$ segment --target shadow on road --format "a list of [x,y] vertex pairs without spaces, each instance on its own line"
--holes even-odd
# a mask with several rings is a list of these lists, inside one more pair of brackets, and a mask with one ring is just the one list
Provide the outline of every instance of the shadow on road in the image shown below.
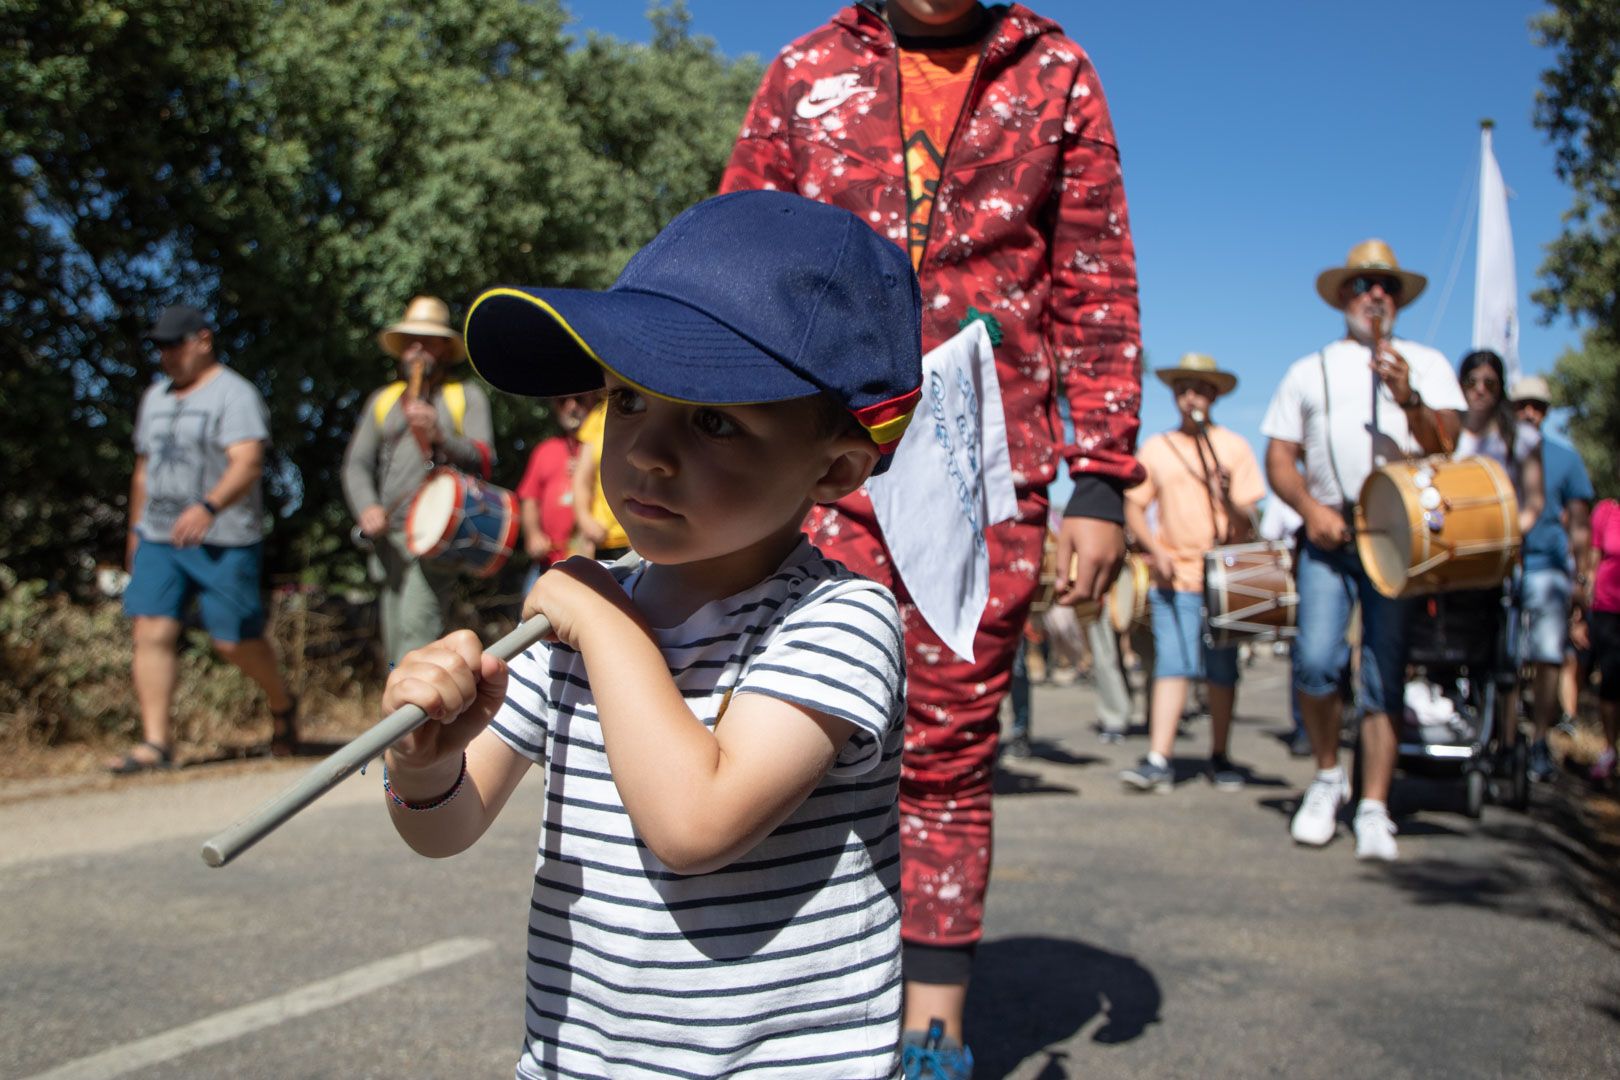
[[[1570,782],[1539,788],[1528,816],[1511,815],[1492,820],[1473,829],[1474,836],[1495,841],[1506,849],[1507,857],[1478,861],[1434,859],[1398,863],[1388,868],[1388,878],[1420,904],[1453,904],[1486,909],[1518,918],[1551,921],[1620,949],[1620,840],[1610,834],[1586,793]],[[1399,827],[1404,835],[1459,832],[1429,820],[1405,819]],[[1592,1006],[1605,1015],[1620,1020],[1620,996],[1615,1001]],[[1535,882],[1550,870],[1554,881],[1553,901]]]
[[1045,1052],[1045,1064],[1034,1076],[1047,1080],[1079,1075],[1078,1064],[1070,1064],[1064,1049],[1044,1050],[1064,1041],[1100,1015],[1104,1023],[1090,1036],[1093,1043],[1114,1044],[1136,1040],[1150,1024],[1158,1023],[1162,997],[1157,978],[1133,958],[1066,939],[1028,936],[986,942],[978,948],[965,1020],[976,1060],[974,1076],[986,1080],[1003,1077],[1028,1057]]
[[1606,989],[1607,1000],[1589,1001],[1588,1006],[1593,1013],[1605,1018],[1616,1025],[1620,1025],[1620,983],[1611,983]]
[[1069,785],[1053,783],[1036,773],[1017,771],[1004,761],[996,767],[993,780],[993,796],[1006,796],[1040,794],[1078,794],[1078,788]]

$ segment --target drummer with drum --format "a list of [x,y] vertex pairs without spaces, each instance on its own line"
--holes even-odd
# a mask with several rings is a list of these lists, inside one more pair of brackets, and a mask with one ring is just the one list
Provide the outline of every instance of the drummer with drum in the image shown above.
[[346,451],[342,477],[345,499],[358,524],[357,536],[371,547],[368,569],[378,587],[384,651],[391,665],[409,652],[441,637],[454,594],[457,570],[451,562],[419,558],[411,553],[405,528],[413,499],[436,466],[447,465],[487,480],[494,461],[492,421],[489,400],[480,385],[448,378],[465,354],[462,336],[450,326],[448,305],[437,297],[419,296],[410,301],[402,319],[380,331],[380,347],[397,361],[400,378],[370,394],[362,408]]
[[[1189,352],[1176,367],[1158,369],[1154,374],[1171,388],[1180,417],[1179,428],[1146,439],[1136,455],[1146,474],[1144,482],[1126,491],[1126,526],[1140,541],[1152,579],[1149,597],[1155,656],[1149,715],[1149,753],[1134,767],[1123,771],[1120,778],[1129,789],[1167,792],[1175,781],[1170,756],[1192,679],[1205,679],[1212,723],[1209,777],[1219,790],[1240,790],[1246,780],[1227,755],[1239,670],[1236,644],[1206,646],[1203,606],[1205,552],[1252,537],[1255,510],[1266,494],[1256,457],[1241,436],[1212,422],[1211,410],[1217,398],[1231,392],[1239,380],[1207,356]],[[1157,506],[1156,524],[1149,526],[1148,510]]]
[[1357,858],[1393,860],[1398,854],[1386,803],[1398,750],[1392,718],[1401,716],[1405,657],[1405,601],[1385,596],[1374,587],[1352,540],[1353,503],[1368,476],[1386,463],[1449,451],[1455,444],[1465,399],[1446,358],[1435,349],[1391,336],[1395,316],[1421,293],[1427,278],[1402,268],[1385,242],[1371,239],[1353,247],[1344,265],[1326,270],[1317,277],[1317,292],[1328,305],[1345,314],[1346,335],[1293,363],[1273,397],[1260,429],[1269,439],[1265,468],[1273,492],[1299,512],[1305,522],[1295,568],[1298,594],[1295,685],[1319,770],[1290,825],[1296,843],[1321,847],[1336,836],[1339,808],[1349,801],[1350,785],[1339,760],[1339,684],[1348,654],[1346,635],[1354,603],[1360,601],[1363,625],[1360,672],[1362,797],[1354,821]]

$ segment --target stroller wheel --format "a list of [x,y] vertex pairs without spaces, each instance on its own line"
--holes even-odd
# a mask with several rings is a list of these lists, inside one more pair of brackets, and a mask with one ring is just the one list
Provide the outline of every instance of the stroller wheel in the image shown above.
[[1485,800],[1487,780],[1485,770],[1477,768],[1469,768],[1465,774],[1465,811],[1468,817],[1475,819],[1480,818]]
[[1507,753],[1508,783],[1508,795],[1507,804],[1510,808],[1521,812],[1527,809],[1529,802],[1529,740],[1521,735]]

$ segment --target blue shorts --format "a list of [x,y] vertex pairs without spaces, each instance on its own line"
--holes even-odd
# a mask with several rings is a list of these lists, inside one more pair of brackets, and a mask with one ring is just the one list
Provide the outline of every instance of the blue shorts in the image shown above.
[[131,617],[163,617],[182,620],[191,598],[198,597],[203,626],[214,639],[231,643],[262,637],[266,620],[261,594],[262,543],[239,547],[208,545],[182,548],[141,538],[137,547],[131,577],[123,597],[124,612]]
[[1203,643],[1203,598],[1201,593],[1173,591],[1160,586],[1149,593],[1155,653],[1154,674],[1156,678],[1206,679],[1212,686],[1235,687],[1238,681],[1237,646],[1210,649]]
[[1572,592],[1571,578],[1563,569],[1554,567],[1523,572],[1516,585],[1513,612],[1509,624],[1509,655],[1520,663],[1562,664],[1567,644],[1567,634]]
[[1404,712],[1407,601],[1385,597],[1372,586],[1352,545],[1326,551],[1302,539],[1295,560],[1298,635],[1294,643],[1294,684],[1297,691],[1316,697],[1336,693],[1350,656],[1346,635],[1353,607],[1360,602],[1362,621],[1359,703],[1363,712],[1378,712],[1399,718]]

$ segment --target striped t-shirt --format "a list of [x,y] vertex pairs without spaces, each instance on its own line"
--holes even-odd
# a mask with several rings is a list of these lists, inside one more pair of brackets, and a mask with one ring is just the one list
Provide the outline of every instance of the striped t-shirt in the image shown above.
[[[768,578],[741,594],[708,604],[678,627],[654,631],[677,685],[695,715],[712,728],[732,694],[760,693],[845,719],[858,728],[823,781],[791,816],[760,844],[725,869],[686,877],[666,869],[636,836],[612,778],[582,658],[564,645],[539,646],[513,661],[507,701],[491,725],[517,752],[546,767],[547,793],[529,925],[525,1048],[516,1071],[520,1077],[889,1077],[895,1073],[900,1014],[897,790],[903,721],[902,630],[890,592],[826,559],[806,541]],[[632,598],[639,572],[622,582]]]

